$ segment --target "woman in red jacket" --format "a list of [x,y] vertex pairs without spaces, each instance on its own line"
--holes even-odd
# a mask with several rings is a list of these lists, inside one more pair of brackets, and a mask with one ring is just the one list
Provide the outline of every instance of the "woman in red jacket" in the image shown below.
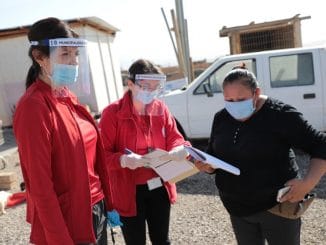
[[[30,242],[37,245],[50,244],[107,244],[106,223],[107,225],[106,210],[111,208],[109,197],[109,187],[106,183],[108,175],[104,160],[104,152],[99,133],[93,119],[84,107],[80,105],[68,87],[78,87],[80,92],[85,89],[86,77],[82,77],[88,72],[77,72],[83,71],[86,57],[83,52],[86,44],[86,40],[72,38],[76,36],[70,28],[63,22],[55,18],[48,18],[39,21],[32,25],[27,37],[31,44],[29,55],[32,60],[32,65],[29,70],[26,81],[26,91],[18,103],[14,118],[14,130],[18,146],[23,176],[26,185],[27,201],[27,220],[31,225]],[[81,87],[79,79],[84,79]]]
[[100,122],[100,126],[106,154],[106,161],[110,175],[109,183],[111,187],[113,206],[121,216],[123,237],[127,245],[133,244],[142,245],[146,243],[146,221],[148,226],[150,239],[153,244],[170,244],[168,235],[169,227],[170,204],[176,202],[176,186],[167,182],[163,182],[152,169],[143,167],[145,160],[127,152],[129,150],[140,155],[144,155],[153,149],[158,148],[169,151],[168,158],[176,160],[186,159],[187,154],[182,145],[187,143],[177,129],[175,120],[165,105],[156,98],[162,88],[162,82],[165,78],[160,69],[149,61],[141,59],[133,63],[129,69],[128,90],[122,99],[109,105],[103,112]]

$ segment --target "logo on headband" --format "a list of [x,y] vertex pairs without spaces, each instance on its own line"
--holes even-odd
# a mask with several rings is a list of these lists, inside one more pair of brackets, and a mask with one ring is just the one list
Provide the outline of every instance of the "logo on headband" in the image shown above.
[[30,41],[30,45],[33,46],[39,46],[37,45],[44,46],[48,46],[52,47],[65,46],[84,47],[88,46],[87,45],[87,40],[83,39],[75,38],[59,38],[55,39],[50,39],[35,41]]
[[160,74],[136,74],[135,76],[135,80],[156,80],[163,81],[161,80],[165,81],[166,79],[166,75]]
[[49,42],[49,46],[75,46],[79,47],[88,45],[87,44],[87,41],[83,39],[73,38],[60,38],[58,39],[50,39]]

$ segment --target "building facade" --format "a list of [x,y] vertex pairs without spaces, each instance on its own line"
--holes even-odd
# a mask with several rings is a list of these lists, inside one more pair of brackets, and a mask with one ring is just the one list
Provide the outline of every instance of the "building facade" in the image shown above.
[[[93,17],[65,20],[66,23],[83,38],[88,41],[88,53],[91,83],[91,94],[79,98],[80,102],[87,105],[94,112],[99,112],[110,103],[120,98],[123,93],[123,88],[119,61],[115,51],[114,39],[116,34],[119,30],[101,19]],[[12,117],[15,110],[16,103],[25,91],[25,79],[32,60],[27,56],[30,45],[27,38],[27,34],[30,26],[24,26],[20,27],[0,30],[0,120],[2,120],[3,126],[12,126]]]

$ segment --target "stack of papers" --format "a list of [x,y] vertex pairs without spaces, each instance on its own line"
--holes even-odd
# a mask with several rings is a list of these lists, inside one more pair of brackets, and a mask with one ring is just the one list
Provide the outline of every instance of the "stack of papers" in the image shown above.
[[[153,169],[165,182],[175,183],[199,172],[199,171],[192,161],[186,160],[179,161],[165,160],[161,160],[160,157],[169,153],[165,150],[159,149],[155,149],[149,153],[142,156],[135,153],[125,148],[126,154],[133,154],[138,157],[148,159],[148,164],[144,167],[149,167]],[[219,169],[226,171],[235,175],[240,175],[240,169],[232,165],[210,155],[196,148],[188,146],[185,146],[185,148],[192,157],[196,160],[209,164],[212,168]]]
[[[186,178],[199,172],[199,171],[192,162],[187,160],[177,161],[168,160],[168,161],[164,160],[160,160],[161,156],[168,154],[168,152],[164,150],[160,149],[155,149],[149,153],[142,156],[138,155],[139,156],[148,159],[148,164],[144,167],[149,167],[153,169],[165,182],[175,183]],[[137,155],[128,149],[124,149],[127,154],[133,154]]]

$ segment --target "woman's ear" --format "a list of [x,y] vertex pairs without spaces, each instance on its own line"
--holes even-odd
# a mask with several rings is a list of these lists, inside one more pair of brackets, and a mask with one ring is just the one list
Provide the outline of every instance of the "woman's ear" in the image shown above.
[[39,67],[43,67],[46,66],[46,63],[48,59],[47,58],[40,50],[35,49],[33,50],[32,51],[32,56],[35,61],[41,66]]
[[127,79],[127,85],[130,91],[131,90],[132,90],[134,86],[134,83],[129,79]]
[[258,86],[255,91],[255,93],[257,97],[258,99],[261,94],[261,90]]

